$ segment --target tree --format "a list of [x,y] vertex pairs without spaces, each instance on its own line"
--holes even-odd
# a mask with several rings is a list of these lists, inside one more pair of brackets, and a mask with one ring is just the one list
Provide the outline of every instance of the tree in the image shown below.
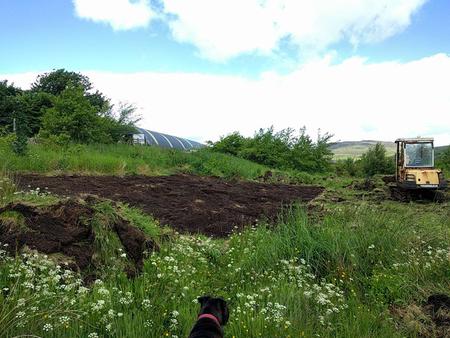
[[313,151],[315,158],[315,165],[314,170],[318,172],[324,172],[330,169],[330,164],[333,154],[329,146],[330,140],[334,135],[329,133],[322,134],[320,128],[318,131],[317,140],[313,147]]
[[289,129],[282,130],[278,133],[274,133],[273,125],[269,128],[265,129],[261,128],[254,136],[254,137],[247,140],[245,148],[241,152],[242,157],[252,161],[273,167],[283,168],[288,166],[289,146],[291,142],[293,130]]
[[12,84],[8,84],[8,80],[3,80],[5,81],[0,81],[0,127],[4,128],[8,132],[13,132],[13,125],[14,113],[17,109],[18,101],[17,103],[16,97],[22,93],[22,90],[16,87]]
[[41,121],[45,110],[53,106],[53,96],[49,94],[42,92],[37,93],[29,91],[24,91],[22,94],[16,97],[17,101],[17,109],[20,110],[24,117],[28,126],[27,135],[29,138],[39,133],[41,126]]
[[118,142],[123,140],[125,136],[129,135],[135,131],[135,124],[141,120],[141,116],[136,113],[137,108],[133,104],[120,102],[117,107],[112,106],[110,110],[102,114],[100,114],[102,118],[101,121],[102,127],[105,131],[111,138],[112,142]]
[[[441,153],[437,156],[437,165],[449,171],[450,171],[450,146],[446,146],[448,147]],[[445,174],[448,176],[450,176],[450,172]]]
[[118,110],[111,110],[103,113],[99,113],[96,108],[84,94],[83,88],[79,87],[69,87],[57,96],[53,96],[53,103],[52,107],[46,109],[42,119],[42,127],[39,135],[44,138],[50,138],[55,137],[63,141],[70,141],[78,143],[111,143],[120,141],[126,135],[134,131],[134,121],[138,120],[134,113],[136,108],[131,105],[120,105]]
[[393,172],[394,168],[394,161],[386,156],[386,150],[384,146],[379,142],[373,147],[370,147],[368,151],[362,155],[361,161],[363,172],[368,176],[372,176],[376,174],[389,174]]
[[246,140],[246,138],[242,136],[239,132],[234,132],[224,137],[221,137],[220,140],[214,143],[211,142],[209,143],[214,151],[225,153],[236,156],[241,152],[244,147]]
[[37,79],[31,86],[31,90],[34,91],[39,92],[39,91],[48,93],[57,96],[70,87],[80,87],[83,92],[87,92],[92,89],[92,85],[88,77],[79,73],[68,71],[64,69],[59,69],[51,72],[38,75]]
[[107,141],[105,136],[99,127],[99,118],[96,109],[84,95],[84,91],[82,87],[69,87],[63,90],[59,96],[54,96],[53,101],[53,106],[45,111],[42,120],[42,127],[40,135],[44,137],[50,137],[51,135],[67,137],[76,142],[83,143]]
[[66,69],[59,69],[49,73],[45,73],[38,76],[36,80],[31,87],[31,91],[36,92],[44,92],[56,96],[62,95],[63,91],[69,88],[77,87],[81,88],[84,96],[90,101],[91,105],[97,109],[97,111],[102,112],[106,111],[111,108],[109,101],[103,94],[98,91],[92,92],[93,87],[88,77],[80,73],[64,70]]
[[336,161],[335,165],[336,173],[341,176],[342,175],[348,175],[352,177],[361,175],[360,174],[361,160],[356,160],[350,157],[345,158],[347,159],[340,159]]
[[136,114],[136,107],[126,103],[119,103],[117,108],[110,104],[109,100],[98,91],[92,94],[92,85],[89,78],[79,73],[59,69],[52,72],[39,75],[33,84],[31,90],[24,91],[10,84],[6,81],[0,81],[0,132],[5,133],[12,133],[14,128],[14,120],[16,127],[16,140],[14,144],[14,149],[21,153],[28,138],[38,134],[43,138],[57,137],[58,144],[68,141],[85,143],[94,142],[106,143],[117,142],[134,131],[134,125],[141,119]]
[[302,171],[315,172],[323,172],[328,170],[333,153],[329,149],[328,144],[333,135],[326,133],[322,136],[319,129],[317,140],[315,143],[310,136],[306,134],[306,128],[304,127],[300,129],[299,136],[295,138],[290,157],[291,168]]
[[328,170],[332,154],[328,146],[329,139],[333,136],[327,133],[323,135],[319,134],[316,143],[306,134],[306,128],[301,128],[297,137],[295,134],[295,130],[291,128],[287,128],[275,133],[273,127],[265,129],[261,129],[255,133],[254,138],[246,138],[236,132],[221,138],[217,143],[211,143],[212,150],[230,154],[237,156],[265,165],[275,168],[286,169],[292,169],[300,171],[321,172]]

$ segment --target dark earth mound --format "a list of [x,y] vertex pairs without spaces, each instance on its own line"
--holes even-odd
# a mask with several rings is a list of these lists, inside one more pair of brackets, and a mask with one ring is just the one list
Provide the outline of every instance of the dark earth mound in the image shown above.
[[424,307],[425,312],[429,314],[435,324],[440,328],[444,328],[450,338],[450,296],[443,294],[434,294],[429,296],[427,301]]
[[158,219],[161,224],[169,225],[182,232],[199,233],[214,236],[225,236],[230,234],[235,226],[241,227],[245,225],[254,224],[262,217],[274,221],[284,205],[288,205],[296,201],[303,202],[312,200],[325,189],[315,186],[301,186],[281,184],[269,184],[250,182],[232,182],[214,177],[202,177],[191,175],[179,175],[155,177],[141,176],[128,176],[124,177],[110,176],[61,176],[49,177],[37,175],[23,175],[17,178],[22,189],[38,188],[59,195],[73,196],[86,193],[126,203],[139,208]]
[[[48,207],[38,207],[20,203],[10,204],[0,209],[0,216],[4,215],[0,220],[0,243],[6,243],[9,253],[13,255],[21,250],[25,246],[30,249],[47,254],[63,254],[70,262],[70,267],[75,270],[84,270],[90,267],[95,250],[94,242],[95,238],[95,233],[91,224],[92,219],[95,212],[92,206],[71,199]],[[110,225],[111,230],[116,232],[127,254],[132,260],[134,264],[134,271],[126,271],[130,275],[141,271],[145,251],[152,251],[156,245],[140,230],[134,227],[127,221],[116,216],[114,224]],[[10,214],[15,213],[15,217],[5,216]]]
[[426,302],[421,306],[414,304],[404,307],[393,307],[391,310],[393,314],[401,320],[401,325],[406,327],[416,334],[413,335],[426,338],[430,337],[439,338],[450,338],[450,297],[445,294],[434,294],[429,296]]

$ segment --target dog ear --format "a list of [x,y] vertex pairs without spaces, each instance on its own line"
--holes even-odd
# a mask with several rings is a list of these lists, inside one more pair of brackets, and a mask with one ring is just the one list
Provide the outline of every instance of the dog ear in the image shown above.
[[221,309],[222,315],[222,325],[223,325],[227,324],[229,317],[229,312],[227,304],[227,302],[221,298],[219,298],[218,301],[219,301],[219,305]]
[[199,303],[200,303],[202,307],[206,304],[207,301],[211,299],[211,297],[209,296],[202,296],[197,299]]

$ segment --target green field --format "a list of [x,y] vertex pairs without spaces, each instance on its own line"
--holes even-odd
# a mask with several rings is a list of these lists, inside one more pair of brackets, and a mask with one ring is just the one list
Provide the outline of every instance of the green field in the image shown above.
[[[368,151],[370,147],[374,147],[376,143],[381,141],[375,141],[370,140],[366,141],[347,141],[335,143],[330,145],[330,150],[334,153],[333,159],[337,160],[341,159],[352,158],[361,158],[362,154]],[[385,146],[387,155],[390,156],[394,155],[396,151],[395,142],[380,142]]]
[[[388,200],[381,179],[375,178],[375,189],[366,191],[354,187],[363,180],[329,174],[317,176],[300,173],[278,173],[282,176],[292,180],[296,177],[324,186],[327,190],[307,208],[304,204],[287,207],[274,226],[261,221],[258,225],[224,239],[213,239],[198,235],[182,235],[161,227],[156,220],[137,209],[104,201],[95,204],[94,224],[98,233],[97,244],[99,266],[92,284],[83,284],[84,275],[69,270],[49,257],[29,251],[12,258],[0,248],[0,336],[77,337],[186,337],[195,320],[198,309],[196,298],[205,294],[223,296],[230,306],[230,322],[225,328],[225,337],[400,337],[439,336],[442,332],[422,306],[429,296],[436,293],[448,293],[450,289],[450,203],[401,203]],[[128,174],[163,175],[180,172],[219,176],[232,179],[255,180],[269,168],[229,156],[203,151],[188,153],[122,145],[53,147],[32,144],[26,157],[15,156],[5,144],[0,149],[4,167],[0,179],[0,206],[20,201],[39,206],[55,204],[61,198],[36,191],[19,192],[14,183],[14,175],[19,172],[98,174],[124,175]],[[122,270],[129,258],[123,256],[123,248],[117,238],[109,232],[110,221],[120,216],[141,229],[160,246],[160,252],[154,252],[146,258],[141,274],[130,280]],[[21,224],[21,215],[5,213],[0,215],[1,227]]]
[[[395,155],[396,149],[395,143],[393,142],[379,141],[367,140],[365,141],[346,141],[330,144],[330,149],[333,153],[333,159],[336,160],[350,158],[359,158],[372,147],[378,142],[381,142],[384,146],[386,150],[386,155],[391,156]],[[441,153],[445,151],[449,146],[439,146],[435,148],[435,152],[437,156]]]

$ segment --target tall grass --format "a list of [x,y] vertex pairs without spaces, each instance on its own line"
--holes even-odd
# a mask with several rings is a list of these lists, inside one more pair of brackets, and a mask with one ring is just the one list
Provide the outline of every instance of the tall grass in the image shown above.
[[[39,270],[37,263],[24,264],[27,268],[23,271],[21,260],[4,260],[0,267],[0,288],[16,289],[0,300],[11,314],[7,335],[34,334],[41,336],[71,336],[186,337],[192,325],[199,307],[195,300],[199,295],[210,294],[222,296],[228,300],[231,312],[230,322],[225,328],[226,337],[399,337],[418,334],[413,327],[395,323],[390,307],[414,303],[420,304],[430,293],[449,291],[450,218],[447,211],[438,208],[420,213],[412,206],[385,205],[380,207],[363,206],[344,208],[318,222],[310,220],[302,208],[289,209],[275,227],[263,224],[234,234],[228,239],[211,239],[200,236],[177,236],[161,244],[161,252],[156,252],[145,261],[143,274],[129,281],[120,270],[82,291],[82,297],[71,289],[66,292],[50,279],[48,288],[55,292],[51,300],[42,300],[38,311],[26,283],[37,284],[46,279],[47,272]],[[70,305],[71,314],[56,313],[51,316],[46,311],[63,299]],[[97,210],[108,219],[113,212],[108,205],[101,205]],[[146,216],[142,215],[131,220],[135,225],[145,229]],[[26,306],[17,306],[21,299],[25,299]]]
[[119,175],[132,174],[155,175],[164,175],[178,173],[189,173],[220,176],[230,178],[255,179],[268,169],[263,166],[241,159],[232,156],[211,152],[207,149],[189,152],[144,146],[134,146],[123,144],[105,145],[101,144],[85,145],[75,145],[71,144],[64,147],[48,144],[33,144],[28,147],[28,153],[24,156],[19,156],[13,153],[8,143],[0,141],[0,157],[6,170],[17,172],[60,173],[102,174]]
[[0,169],[0,207],[4,206],[6,204],[13,199],[14,194],[16,191],[16,184],[15,186],[13,175],[5,170]]

